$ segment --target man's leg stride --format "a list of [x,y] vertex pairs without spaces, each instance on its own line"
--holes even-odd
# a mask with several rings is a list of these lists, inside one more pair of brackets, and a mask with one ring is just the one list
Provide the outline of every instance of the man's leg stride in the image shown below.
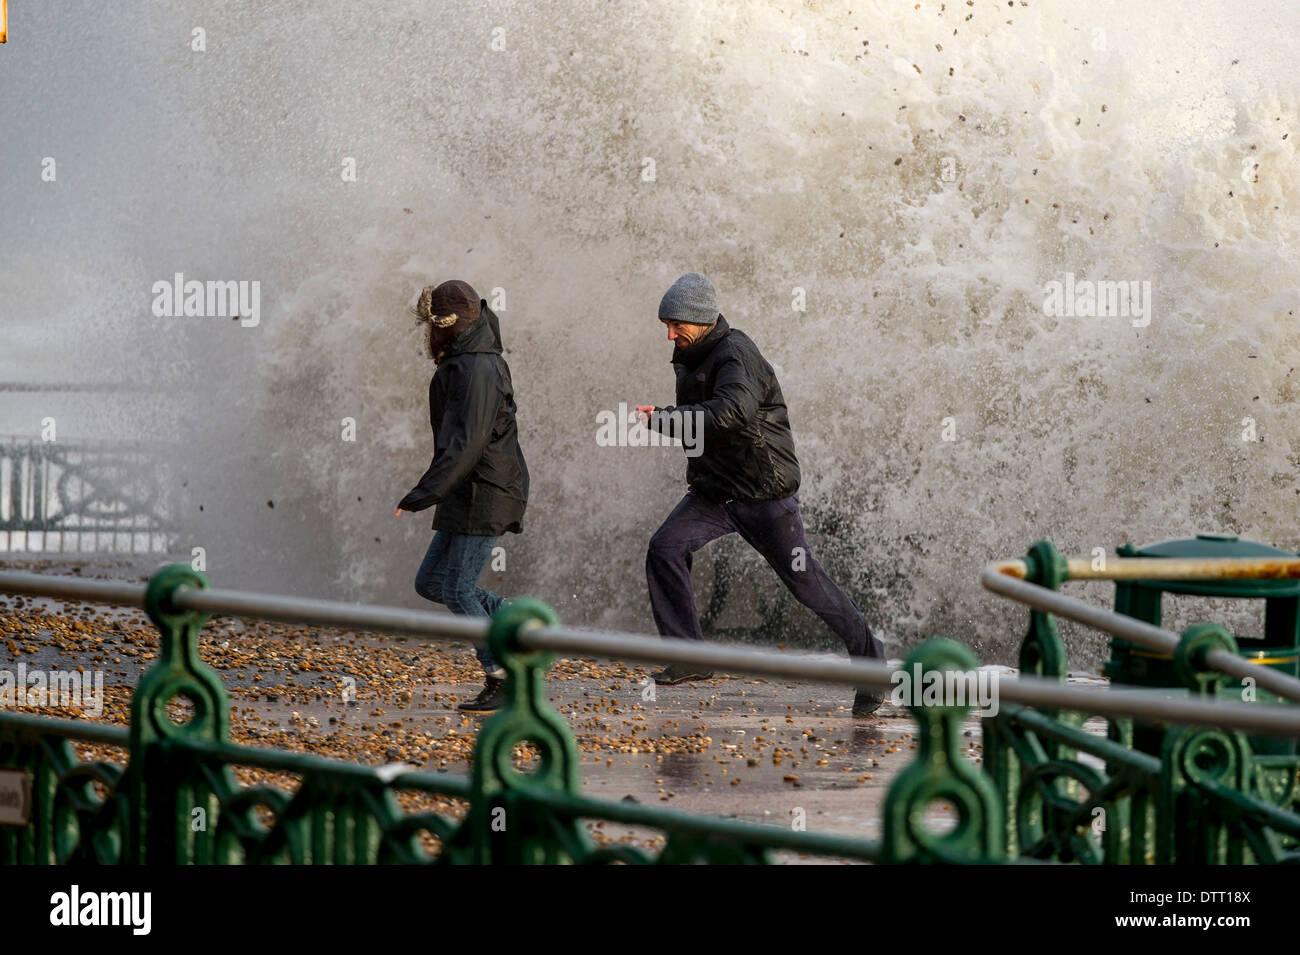
[[[796,599],[819,616],[844,643],[851,657],[860,657],[879,660],[884,658],[884,647],[872,633],[864,616],[854,603],[830,577],[811,553],[798,507],[797,494],[780,501],[732,502],[726,506],[738,532],[764,557]],[[858,688],[852,712],[859,716],[869,715],[880,705],[881,695],[873,689]]]
[[[646,573],[653,616],[661,636],[693,640],[703,640],[690,577],[693,553],[711,541],[734,531],[734,526],[723,507],[711,504],[695,493],[689,491],[678,504],[651,538],[646,557]],[[652,675],[658,684],[667,685],[712,678],[712,672],[675,663]]]

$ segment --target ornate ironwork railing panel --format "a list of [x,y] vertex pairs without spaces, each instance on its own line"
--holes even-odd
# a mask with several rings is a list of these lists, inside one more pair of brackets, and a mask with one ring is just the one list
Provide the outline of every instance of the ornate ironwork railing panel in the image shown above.
[[0,551],[49,553],[98,551],[164,553],[170,550],[175,530],[171,517],[173,505],[161,463],[150,448],[141,444],[65,443],[12,438],[0,440]]
[[[1107,717],[1105,737],[1084,731],[1085,712],[1031,709],[1005,702],[996,716],[983,722],[985,766],[1007,811],[1003,843],[1008,855],[1054,861],[1102,864],[1223,864],[1300,862],[1300,758],[1266,752],[1268,744],[1255,743],[1241,730],[1182,726],[1164,720],[1138,740],[1133,719]],[[1148,690],[1169,698],[1231,699],[1221,658],[1210,651],[1231,647],[1232,638],[1218,625],[1194,624],[1179,638],[1167,636],[1188,688]],[[1021,672],[1065,682],[1066,653],[1052,613],[1032,608],[1020,654]],[[1025,581],[1054,592],[1066,578],[1067,563],[1047,541],[1038,541],[1015,570]],[[1279,701],[1260,691],[1269,706]]]
[[[143,606],[160,633],[160,655],[133,693],[129,728],[66,721],[0,711],[0,775],[25,779],[27,796],[21,825],[0,825],[0,863],[577,863],[582,864],[767,863],[778,850],[885,863],[1094,862],[1297,862],[1300,819],[1291,805],[1265,799],[1255,780],[1257,765],[1242,733],[1210,727],[1165,727],[1159,755],[1132,748],[1133,720],[1111,714],[1109,739],[1085,733],[1083,715],[1003,703],[1001,713],[984,721],[987,766],[979,768],[963,754],[962,728],[970,703],[910,699],[919,728],[916,757],[890,785],[883,810],[881,842],[873,842],[593,799],[582,795],[577,747],[569,724],[547,703],[544,680],[553,652],[533,645],[545,638],[562,648],[565,632],[547,605],[524,597],[506,603],[488,624],[488,644],[508,672],[506,704],[481,724],[469,778],[399,766],[369,767],[307,755],[235,745],[229,741],[229,701],[219,676],[199,659],[197,642],[208,613],[185,605],[222,602],[229,610],[320,616],[324,603],[249,595],[204,595],[205,578],[182,564],[155,573],[144,593]],[[946,672],[972,673],[978,662],[967,647],[936,637],[913,650],[904,667],[921,684]],[[657,853],[631,844],[598,845],[584,823],[598,820],[654,830],[665,838]],[[47,591],[140,600],[134,585],[54,579],[40,585]],[[73,746],[79,740],[122,748],[124,763],[80,759]],[[297,785],[241,784],[236,770],[243,767],[295,778]],[[931,829],[926,812],[937,800],[957,809],[952,828]],[[514,761],[521,742],[538,753],[538,767],[526,773]],[[465,620],[448,618],[428,631],[464,636]],[[190,718],[178,724],[168,709],[178,698],[189,702]],[[31,575],[9,574],[10,585],[32,592]],[[1092,706],[1113,708],[1115,694],[1099,693]],[[1064,659],[1050,647],[1037,646],[1039,660]],[[1060,687],[1062,701],[1077,701],[1077,690]],[[467,804],[463,816],[446,808],[452,800]],[[1038,628],[1034,640],[1050,639],[1054,627]],[[367,619],[393,618],[392,612],[374,609]],[[569,643],[594,636],[568,630]],[[389,623],[395,630],[414,625],[404,618]]]
[[[508,672],[506,706],[485,721],[478,735],[471,778],[392,767],[367,767],[310,756],[233,745],[228,739],[228,698],[219,677],[198,658],[198,635],[207,615],[173,608],[177,588],[206,588],[203,578],[184,565],[171,565],[153,577],[145,595],[145,609],[161,633],[160,659],[141,678],[133,696],[129,730],[0,712],[0,768],[30,774],[30,819],[24,827],[0,827],[0,861],[9,863],[272,862],[303,863],[606,863],[769,862],[773,851],[785,850],[866,861],[995,861],[1001,855],[986,835],[1000,826],[991,788],[960,754],[961,723],[967,707],[929,707],[922,728],[920,773],[894,786],[885,844],[590,799],[581,795],[577,745],[566,721],[545,701],[544,676],[552,654],[519,647],[520,629],[556,623],[553,611],[537,600],[508,602],[491,622],[489,641]],[[598,846],[582,823],[588,819],[656,829],[667,841],[657,854],[631,845]],[[939,795],[980,813],[950,833],[929,832],[922,811]],[[396,797],[420,792],[469,802],[463,820],[436,811],[403,812]],[[291,791],[268,785],[242,786],[234,776],[237,765],[296,775],[301,782]],[[71,745],[77,739],[124,747],[126,765],[79,761]],[[955,643],[922,646],[909,661],[924,668],[952,665]],[[541,760],[537,770],[523,773],[513,762],[518,743],[534,746]],[[192,715],[183,725],[173,721],[167,707],[179,697],[189,702]],[[439,851],[431,853],[422,834],[431,835]]]

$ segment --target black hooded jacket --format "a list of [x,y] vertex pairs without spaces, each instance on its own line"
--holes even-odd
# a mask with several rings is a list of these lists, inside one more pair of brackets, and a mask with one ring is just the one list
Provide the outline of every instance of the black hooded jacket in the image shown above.
[[435,450],[433,461],[417,485],[397,504],[402,510],[418,511],[437,504],[432,528],[437,531],[496,537],[505,532],[520,532],[528,494],[529,475],[517,437],[515,400],[509,368],[502,355],[499,321],[482,300],[480,318],[457,336],[448,348],[431,381],[428,395]]
[[785,403],[774,370],[747,335],[730,327],[721,314],[710,331],[693,344],[676,349],[672,359],[676,375],[676,406],[656,410],[650,425],[669,436],[680,437],[677,414],[702,414],[703,433],[695,432],[695,440],[702,440],[702,454],[688,457],[687,479],[690,486],[711,501],[781,499],[796,493],[800,483],[800,473]]

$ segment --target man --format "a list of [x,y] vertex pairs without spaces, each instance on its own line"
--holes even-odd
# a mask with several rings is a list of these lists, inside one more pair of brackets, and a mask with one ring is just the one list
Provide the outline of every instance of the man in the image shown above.
[[[883,659],[883,647],[871,632],[863,615],[810,554],[798,506],[799,469],[785,403],[774,372],[747,335],[730,327],[718,310],[714,289],[705,276],[693,272],[680,277],[662,298],[658,314],[675,346],[676,406],[663,408],[643,404],[636,409],[649,426],[672,437],[682,437],[686,415],[693,417],[703,450],[687,460],[687,493],[652,537],[645,562],[653,616],[661,636],[703,640],[690,578],[693,552],[715,539],[736,531],[764,557],[796,599],[816,613],[843,641],[851,656]],[[654,674],[657,684],[670,685],[712,678],[713,674],[691,666],[670,665]],[[853,706],[853,716],[867,716],[880,706],[880,694],[859,687]]]
[[[429,387],[430,420],[434,435],[434,459],[417,485],[397,504],[397,513],[420,510],[437,505],[432,526],[435,533],[416,576],[415,589],[421,596],[444,605],[455,614],[491,617],[504,599],[476,584],[502,532],[519,533],[528,495],[529,475],[517,438],[516,409],[510,371],[503,357],[499,320],[467,282],[451,281],[423,290],[414,312],[426,324],[426,349],[438,366]],[[487,648],[475,648],[485,675],[485,686],[476,698],[457,708],[473,715],[498,710],[504,699],[505,670],[493,661]]]

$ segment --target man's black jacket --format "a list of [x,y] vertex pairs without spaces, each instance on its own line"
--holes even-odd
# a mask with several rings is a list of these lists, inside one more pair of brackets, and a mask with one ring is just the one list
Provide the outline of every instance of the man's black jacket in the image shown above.
[[[672,359],[676,374],[676,406],[660,409],[652,416],[651,426],[668,435],[682,437],[673,421],[677,414],[703,415],[702,454],[688,457],[687,480],[691,487],[712,501],[781,499],[796,493],[801,477],[787,410],[774,370],[747,335],[730,327],[721,315],[704,337],[688,346],[676,349]],[[702,439],[697,429],[694,440]]]
[[530,485],[527,467],[517,439],[516,407],[509,368],[503,358],[499,322],[483,300],[479,319],[459,335],[448,348],[430,383],[429,402],[435,449],[433,460],[420,482],[398,504],[402,510],[419,511],[436,504],[433,530],[487,536],[520,531]]

